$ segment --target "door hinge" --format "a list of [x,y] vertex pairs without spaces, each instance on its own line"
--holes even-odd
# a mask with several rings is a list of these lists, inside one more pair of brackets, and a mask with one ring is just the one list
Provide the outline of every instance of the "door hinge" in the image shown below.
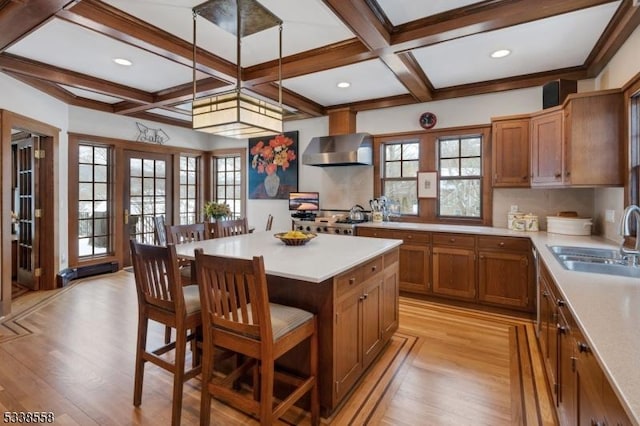
[[35,218],[41,218],[42,216],[42,210],[40,209],[36,209],[35,208],[34,213]]
[[37,277],[41,277],[42,275],[42,268],[36,268],[34,271],[34,276]]
[[44,159],[45,157],[45,151],[42,149],[38,149],[34,150],[34,158],[37,159]]

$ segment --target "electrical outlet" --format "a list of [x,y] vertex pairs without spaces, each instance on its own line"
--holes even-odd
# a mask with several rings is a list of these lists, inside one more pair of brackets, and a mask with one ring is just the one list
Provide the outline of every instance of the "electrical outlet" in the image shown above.
[[510,208],[510,212],[517,212],[518,210],[518,205],[511,205]]
[[607,209],[605,212],[605,221],[611,223],[615,223],[615,211],[610,209]]

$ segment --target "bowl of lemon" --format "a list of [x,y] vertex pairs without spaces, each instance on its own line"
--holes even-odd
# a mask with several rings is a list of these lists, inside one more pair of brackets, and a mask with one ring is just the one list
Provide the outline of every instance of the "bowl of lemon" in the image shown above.
[[296,230],[291,231],[278,233],[274,234],[274,237],[279,239],[287,245],[292,246],[298,246],[306,244],[309,241],[317,236],[317,234],[309,232],[302,231]]

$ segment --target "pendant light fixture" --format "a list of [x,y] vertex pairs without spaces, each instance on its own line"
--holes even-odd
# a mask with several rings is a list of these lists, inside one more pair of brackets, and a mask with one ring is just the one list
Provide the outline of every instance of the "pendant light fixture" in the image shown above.
[[[282,21],[263,6],[255,0],[210,0],[193,8],[193,86],[192,125],[194,130],[235,138],[248,138],[265,136],[282,133],[282,120],[283,116],[282,101]],[[196,23],[198,16],[203,18],[236,36],[237,74],[236,86],[233,90],[201,98],[197,98],[196,63]],[[242,38],[278,25],[279,42],[278,73],[279,92],[277,105],[248,92],[242,85],[241,48]]]

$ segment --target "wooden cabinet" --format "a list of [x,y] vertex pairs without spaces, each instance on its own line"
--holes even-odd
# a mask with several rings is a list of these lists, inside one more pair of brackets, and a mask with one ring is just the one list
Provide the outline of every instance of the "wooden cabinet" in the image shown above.
[[526,239],[503,237],[479,236],[478,241],[479,266],[478,273],[478,298],[481,302],[530,311],[534,310],[534,292],[535,284],[533,276],[534,272],[530,242]]
[[335,387],[333,400],[335,404],[344,398],[378,354],[398,327],[398,250],[393,250],[343,274],[335,278],[336,291],[335,316],[335,335],[334,344],[335,364],[334,379]]
[[363,227],[364,228],[357,228],[357,236],[364,236],[381,238],[402,239],[403,243],[400,247],[399,255],[400,253],[399,290],[408,292],[426,294],[430,291],[430,281],[431,277],[430,266],[431,247],[430,246],[431,236],[429,232],[392,230],[388,229]]
[[492,120],[492,164],[493,174],[492,183],[494,187],[530,187],[530,119],[527,117],[513,117],[508,118]]
[[564,426],[583,425],[632,425],[584,336],[561,297],[556,285],[544,264],[541,262],[539,281],[540,310],[538,336],[540,348],[544,359],[548,381],[552,391],[560,425]]
[[575,186],[623,185],[623,129],[624,103],[622,94],[617,91],[604,91],[590,96],[578,96],[572,95],[564,110],[565,165],[564,176],[564,184]]
[[399,252],[399,267],[397,283],[400,291],[470,301],[485,305],[489,305],[522,311],[533,312],[535,308],[535,280],[530,241],[525,238],[499,237],[457,233],[433,233],[422,231],[361,227],[357,229],[357,236],[403,239]]
[[563,108],[557,107],[547,112],[539,113],[531,117],[531,186],[587,186],[622,185],[623,179],[621,172],[622,159],[623,99],[622,94],[616,90],[611,90],[584,94],[570,95]]
[[550,275],[542,263],[540,266],[539,289],[539,342],[548,379],[552,392],[553,397],[557,402],[557,338],[556,334],[557,310],[556,298]]
[[564,142],[563,144],[564,132],[563,126],[564,120],[564,114],[562,110],[557,108],[550,112],[542,113],[531,118],[531,186],[542,186],[549,185],[556,186],[562,184],[563,180],[564,166]]
[[475,239],[474,235],[454,234],[433,234],[433,254],[432,258],[433,274],[433,286],[432,290],[434,294],[462,299],[473,300],[476,296],[476,266]]

